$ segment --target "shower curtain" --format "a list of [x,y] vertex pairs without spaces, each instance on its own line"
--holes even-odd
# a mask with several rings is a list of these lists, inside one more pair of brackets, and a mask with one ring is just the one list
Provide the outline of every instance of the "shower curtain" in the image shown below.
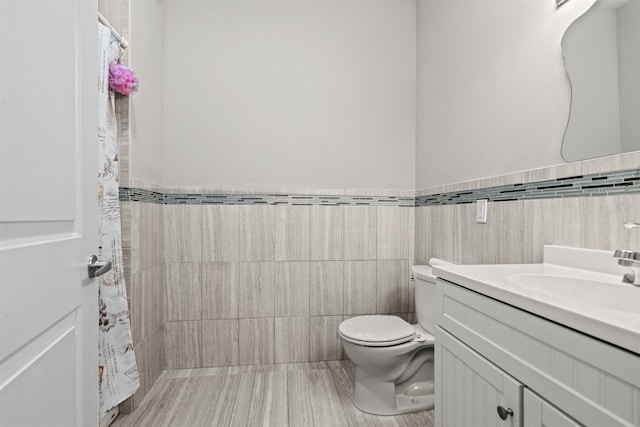
[[110,97],[108,82],[109,76],[109,65],[118,55],[120,47],[108,28],[99,24],[100,59],[99,78],[98,132],[99,136],[98,192],[99,214],[98,225],[99,246],[98,250],[100,259],[112,262],[112,269],[107,273],[99,277],[99,340],[98,344],[99,388],[99,411],[100,418],[109,410],[133,394],[139,386],[139,380],[130,326],[123,265],[122,251],[118,175],[118,146],[113,93]]

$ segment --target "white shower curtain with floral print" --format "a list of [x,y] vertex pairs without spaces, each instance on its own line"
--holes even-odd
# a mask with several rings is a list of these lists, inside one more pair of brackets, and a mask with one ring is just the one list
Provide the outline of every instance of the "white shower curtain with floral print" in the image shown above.
[[99,339],[98,348],[100,417],[134,393],[139,386],[139,380],[131,333],[123,267],[118,176],[118,144],[113,95],[109,91],[109,65],[119,54],[119,44],[107,27],[99,24],[99,33],[100,49],[98,128],[99,140],[98,188],[99,218],[99,259],[112,262],[112,270],[99,277]]

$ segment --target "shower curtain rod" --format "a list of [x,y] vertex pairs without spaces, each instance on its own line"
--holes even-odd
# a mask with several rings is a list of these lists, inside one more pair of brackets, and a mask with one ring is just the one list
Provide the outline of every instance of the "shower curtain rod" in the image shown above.
[[120,45],[122,49],[126,49],[128,47],[128,43],[125,38],[121,35],[119,33],[107,20],[99,11],[98,13],[98,19],[103,25],[107,26],[114,35],[120,44]]

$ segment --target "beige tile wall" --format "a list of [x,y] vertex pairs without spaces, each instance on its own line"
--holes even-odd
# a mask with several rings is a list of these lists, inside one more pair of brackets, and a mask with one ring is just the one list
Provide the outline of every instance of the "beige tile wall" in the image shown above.
[[541,263],[544,244],[553,244],[607,250],[640,248],[640,233],[635,230],[628,230],[623,227],[623,222],[640,220],[640,194],[615,196],[562,198],[489,203],[487,224],[475,223],[475,204],[447,206],[421,207],[415,208],[416,222],[416,263],[423,263],[434,257],[465,264],[510,263]]
[[[134,348],[141,384],[137,392],[120,407],[123,412],[130,412],[137,407],[165,368],[164,353],[164,336],[165,306],[164,308],[165,276],[163,227],[163,206],[158,204],[131,202],[121,202],[122,212],[123,248],[125,262],[125,276]],[[189,280],[188,271],[171,270],[171,274],[186,277],[181,282],[186,289],[191,289],[195,285]],[[181,316],[184,305],[176,305],[171,312],[173,316]]]
[[413,310],[409,277],[413,261],[414,215],[412,208],[380,207],[237,205],[229,206],[165,205],[164,216],[166,293],[164,302],[166,325],[165,365],[167,369],[342,359],[342,348],[336,333],[338,324],[348,316],[375,313],[397,313],[409,319]]
[[[413,321],[413,289],[409,280],[411,264],[427,262],[433,256],[461,263],[506,263],[541,262],[544,243],[608,249],[640,247],[640,233],[623,229],[622,222],[640,219],[640,195],[611,196],[501,202],[489,203],[488,224],[475,224],[475,205],[463,205],[410,208],[380,207],[155,205],[135,202],[123,202],[123,236],[126,256],[131,256],[127,269],[133,335],[143,387],[123,408],[134,408],[163,369],[335,360],[345,357],[336,333],[339,323],[349,316],[376,313],[394,313]],[[490,185],[500,185],[502,180],[495,177]]]
[[[626,230],[622,224],[629,221],[640,222],[640,194],[625,195],[545,199],[489,203],[487,224],[475,224],[475,205],[458,205],[419,207],[415,209],[415,257],[417,263],[426,263],[432,256],[460,263],[537,263],[542,261],[543,244],[553,244],[611,250],[622,248],[637,250],[640,246],[640,233],[636,230]],[[640,151],[553,166],[511,174],[458,183],[415,191],[417,196],[519,183],[523,183],[581,175],[635,169],[640,165]]]

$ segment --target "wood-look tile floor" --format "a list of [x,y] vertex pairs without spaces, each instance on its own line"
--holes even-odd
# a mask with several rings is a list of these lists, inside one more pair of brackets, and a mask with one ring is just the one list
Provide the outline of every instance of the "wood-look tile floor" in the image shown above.
[[363,426],[434,427],[433,410],[395,416],[374,416],[360,411],[354,407],[351,401],[355,371],[350,361],[335,361],[288,364],[164,371],[136,411],[130,414],[120,415],[112,427],[174,426],[195,427],[221,426],[248,427],[260,426],[267,427],[346,427]]

